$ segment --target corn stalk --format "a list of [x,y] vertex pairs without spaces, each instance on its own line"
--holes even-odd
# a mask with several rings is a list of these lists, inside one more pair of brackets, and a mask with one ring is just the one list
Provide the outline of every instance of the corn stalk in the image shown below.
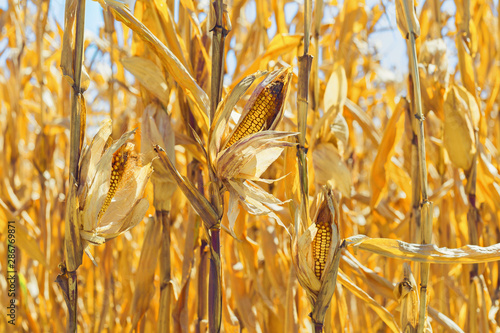
[[311,12],[312,0],[304,1],[304,35],[303,39],[304,47],[304,51],[303,55],[299,57],[298,62],[299,71],[298,84],[298,118],[299,142],[297,154],[302,201],[301,209],[303,216],[302,221],[307,221],[308,201],[308,187],[306,138],[308,105],[309,79],[312,61],[312,57],[309,53],[310,37],[310,30],[312,11]]
[[[210,239],[210,258],[208,307],[209,323],[209,332],[214,333],[219,333],[221,328],[222,308],[222,270],[220,250],[220,224],[223,213],[223,198],[221,194],[222,185],[215,175],[210,170],[210,178],[211,182],[210,190],[211,202],[217,211],[218,220],[216,224],[210,227],[209,231]],[[213,31],[212,44],[212,66],[211,89],[210,120],[211,125],[218,105],[222,97],[223,79],[225,48],[225,39],[230,30],[229,20],[226,15],[227,22],[224,22],[224,4],[223,0],[216,0],[212,3],[215,16],[215,25],[212,30]]]
[[[399,24],[400,28],[406,35],[410,69],[413,90],[412,95],[414,99],[417,142],[417,147],[421,201],[421,208],[420,215],[422,223],[421,228],[421,244],[430,244],[432,235],[432,202],[429,201],[428,190],[424,128],[424,117],[422,108],[422,104],[416,47],[416,39],[420,31],[413,7],[413,1],[405,0],[400,0],[402,3],[402,9],[404,21]],[[427,305],[427,290],[429,277],[430,263],[422,263],[420,269],[420,302],[418,332],[420,333],[424,331]],[[396,7],[401,6],[399,0]],[[402,26],[406,23],[406,27]]]
[[[72,87],[71,102],[70,145],[70,166],[69,175],[70,183],[66,214],[65,243],[65,253],[66,265],[62,270],[62,275],[58,277],[57,281],[63,290],[65,296],[69,314],[67,326],[68,332],[77,332],[77,303],[78,299],[77,278],[76,270],[81,263],[79,227],[75,222],[76,202],[73,196],[77,186],[78,172],[78,164],[84,137],[86,117],[83,98],[82,81],[82,70],[84,50],[84,30],[85,8],[85,0],[78,1],[76,12],[76,31],[74,47],[73,78],[74,82]],[[71,28],[66,25],[66,29]],[[66,11],[66,15],[70,14]]]

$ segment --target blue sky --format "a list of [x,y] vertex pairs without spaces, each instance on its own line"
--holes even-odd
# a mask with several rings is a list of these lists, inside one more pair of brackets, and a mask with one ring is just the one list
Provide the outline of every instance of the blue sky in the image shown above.
[[[394,12],[393,3],[388,3],[388,8],[389,12],[387,16],[383,17],[379,23],[379,31],[370,37],[369,43],[377,47],[382,65],[401,74],[407,71],[406,47],[404,41],[398,31],[390,29],[396,27],[396,22]],[[98,35],[99,28],[103,26],[103,20],[102,9],[98,1],[86,0],[86,19],[85,28]],[[62,26],[65,2],[64,0],[51,0],[50,5],[50,13],[49,20],[56,21]],[[288,23],[299,9],[299,3],[290,3],[285,6],[285,13]],[[248,2],[251,4],[247,7],[246,14],[247,18],[251,21],[255,20],[255,6],[252,0]],[[327,21],[332,18],[333,12],[326,10],[323,21]],[[276,30],[274,22],[268,33],[272,38]],[[7,9],[7,0],[0,0],[0,8]],[[368,0],[366,4],[370,7],[379,2],[379,0]],[[234,65],[231,61],[233,59],[228,59],[228,64],[230,71]],[[343,2],[339,0],[339,5]]]
[[[370,35],[368,45],[371,49],[376,48],[378,56],[383,67],[401,79],[408,70],[408,63],[406,51],[406,44],[396,27],[396,21],[394,3],[393,1],[384,0],[387,12],[378,22],[376,32]],[[102,9],[98,1],[86,0],[86,20],[85,24],[86,28],[96,34],[99,32],[99,28],[103,26],[103,20]],[[50,13],[49,18],[52,22],[56,21],[63,26],[65,0],[51,0],[50,5]],[[288,3],[285,7],[285,14],[288,23],[293,18],[303,0],[293,3]],[[456,63],[455,46],[453,40],[449,39],[447,42],[450,69],[455,67]],[[246,17],[251,21],[255,20],[256,15],[255,3],[249,0],[246,9]],[[445,0],[442,9],[451,13],[455,11],[454,0]],[[232,72],[235,65],[234,54],[229,53],[227,61],[229,72]],[[336,9],[325,10],[323,21],[326,22],[332,19],[335,14]],[[381,0],[366,0],[367,6],[370,8],[379,3]],[[273,19],[273,25],[268,32],[269,36],[272,37],[276,30]],[[0,0],[0,8],[8,8],[7,0]],[[7,55],[3,55],[3,62],[0,57],[0,65],[4,62]],[[449,21],[450,29],[454,29],[452,20]],[[339,6],[343,4],[343,0],[338,0]],[[4,48],[0,39],[0,50]],[[424,2],[420,0],[419,10]],[[205,0],[200,2],[208,4],[209,2]],[[498,4],[498,0],[493,1]]]

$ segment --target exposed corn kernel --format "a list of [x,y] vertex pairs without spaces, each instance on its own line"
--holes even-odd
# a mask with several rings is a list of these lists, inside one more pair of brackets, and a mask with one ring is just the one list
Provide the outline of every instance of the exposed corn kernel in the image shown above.
[[244,117],[238,124],[225,146],[227,148],[246,136],[256,133],[260,131],[269,129],[275,119],[280,113],[286,94],[287,88],[290,81],[291,71],[289,70],[285,70],[262,89],[257,88],[254,93],[259,95],[250,97],[249,103],[253,103]]
[[129,164],[137,159],[132,144],[127,144],[114,153],[112,161],[112,168],[110,180],[110,185],[107,196],[101,209],[99,215],[99,220],[105,212],[109,206],[129,166]]
[[326,266],[327,261],[332,239],[331,213],[327,204],[327,200],[324,200],[319,210],[318,216],[316,220],[316,226],[318,229],[316,234],[312,243],[313,251],[313,256],[315,264],[314,270],[317,278],[321,279],[322,274]]

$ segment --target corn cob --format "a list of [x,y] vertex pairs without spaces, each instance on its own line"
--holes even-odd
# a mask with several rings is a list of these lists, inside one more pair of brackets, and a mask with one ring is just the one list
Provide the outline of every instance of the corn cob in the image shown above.
[[110,180],[110,186],[106,198],[102,207],[99,214],[99,220],[105,212],[109,206],[128,168],[137,161],[137,156],[133,149],[134,145],[130,143],[121,147],[121,148],[113,154],[112,166],[112,170]]
[[245,106],[246,113],[244,112],[240,121],[235,128],[225,146],[227,148],[246,136],[256,133],[262,130],[269,130],[276,123],[276,119],[281,117],[282,113],[282,109],[292,74],[291,67],[284,70],[279,71],[277,75],[270,80],[266,79],[256,88],[250,99]]
[[312,244],[313,250],[313,256],[315,264],[314,269],[316,277],[320,279],[325,268],[332,240],[332,228],[331,223],[332,217],[326,200],[324,200],[319,210],[318,215],[316,222],[317,232],[315,236]]

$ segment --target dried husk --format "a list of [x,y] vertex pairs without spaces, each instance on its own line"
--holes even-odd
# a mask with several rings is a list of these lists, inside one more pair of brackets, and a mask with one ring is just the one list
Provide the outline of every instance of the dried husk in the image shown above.
[[83,150],[80,163],[79,207],[78,216],[81,237],[88,242],[98,245],[127,231],[140,222],[144,216],[149,206],[148,201],[143,198],[144,189],[153,170],[151,161],[143,166],[133,164],[127,169],[109,206],[103,212],[103,206],[110,187],[113,154],[124,146],[129,138],[133,135],[135,131],[126,132],[119,140],[111,144],[111,122],[107,121],[102,126],[88,147]]
[[[293,257],[298,279],[302,287],[305,289],[309,299],[314,308],[319,295],[326,292],[331,292],[332,296],[335,287],[336,279],[326,278],[334,274],[335,276],[338,269],[338,259],[340,259],[340,248],[341,242],[338,223],[338,206],[331,190],[325,192],[324,197],[315,215],[314,222],[305,230],[303,234],[294,236]],[[323,218],[329,216],[329,223],[332,229],[331,240],[328,252],[326,266],[319,280],[314,271],[315,263],[313,256],[313,242],[318,230],[317,223],[326,222],[317,220],[320,216]],[[320,211],[327,210],[328,214]],[[300,219],[300,214],[295,217]],[[300,223],[295,224],[300,226]]]

